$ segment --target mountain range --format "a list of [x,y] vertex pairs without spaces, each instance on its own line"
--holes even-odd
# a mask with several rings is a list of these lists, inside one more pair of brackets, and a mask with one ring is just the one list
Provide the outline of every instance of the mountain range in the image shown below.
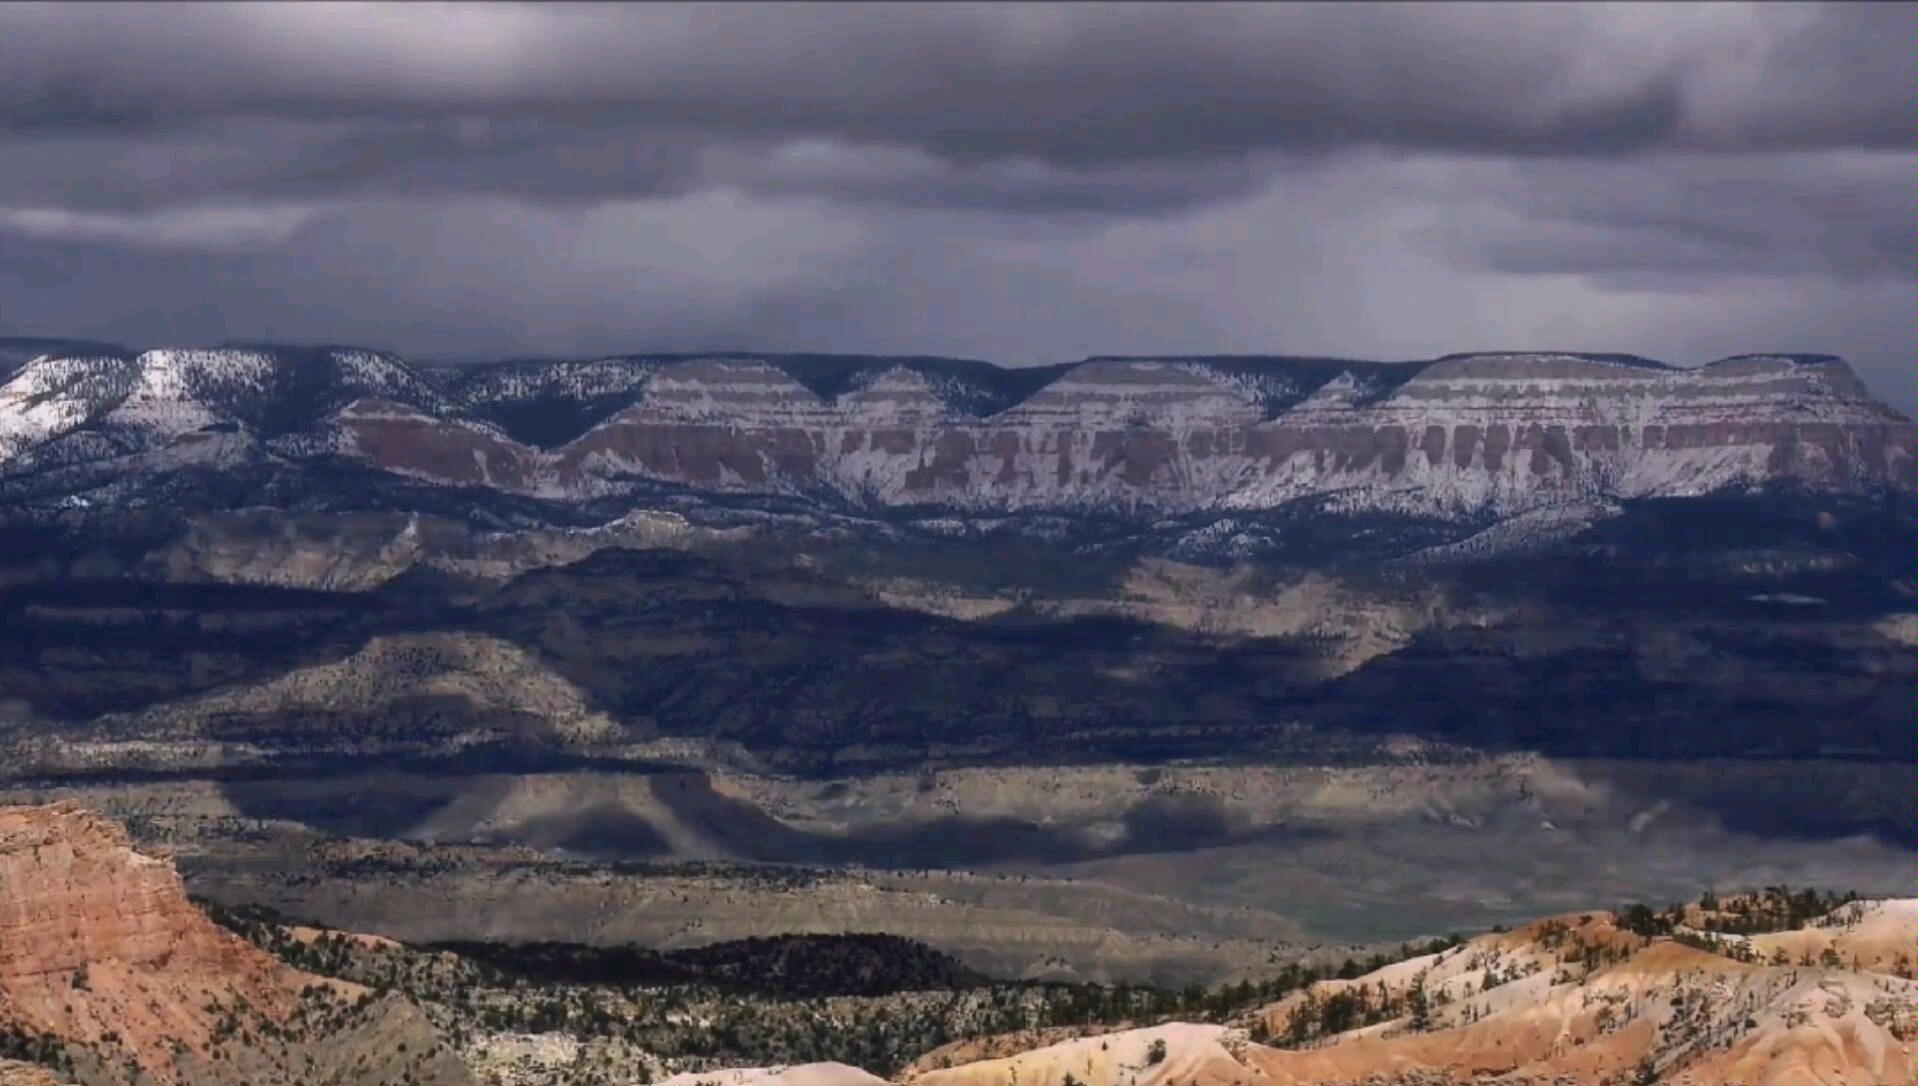
[[669,509],[700,522],[935,537],[1009,533],[1045,540],[1125,541],[1184,557],[1282,552],[1302,520],[1353,526],[1346,536],[1386,535],[1400,552],[1456,544],[1503,523],[1512,542],[1575,531],[1631,502],[1786,491],[1867,501],[1918,483],[1918,429],[1872,396],[1841,358],[1811,355],[1741,355],[1689,370],[1619,354],[1491,353],[1392,363],[1270,357],[1093,358],[1065,365],[1016,369],[945,358],[719,354],[433,366],[349,346],[130,350],[78,341],[0,340],[0,512],[33,517],[100,508],[205,511],[257,506],[320,511],[418,509],[504,526],[593,526],[638,509]]

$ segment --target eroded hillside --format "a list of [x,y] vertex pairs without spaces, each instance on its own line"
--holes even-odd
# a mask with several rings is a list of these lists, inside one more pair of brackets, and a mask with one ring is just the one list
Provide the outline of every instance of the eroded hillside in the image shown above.
[[1781,1086],[1790,1082],[1871,1086],[1910,1082],[1918,1071],[1910,1046],[1918,1036],[1918,993],[1910,950],[1918,940],[1918,901],[1852,902],[1790,931],[1742,936],[1706,931],[1708,915],[1695,908],[1664,918],[1596,912],[1540,921],[1353,978],[1322,981],[1228,1025],[1172,1024],[1025,1047],[1017,1037],[958,1045],[928,1055],[899,1077],[916,1086],[1117,1086],[1163,1086],[1193,1082],[1222,1086],[1496,1083],[1514,1086],[1625,1084],[1688,1086]]
[[15,1057],[28,1056],[87,1086],[235,1086],[417,1083],[460,1086],[471,1081],[415,1006],[358,985],[295,970],[211,923],[190,902],[170,862],[134,851],[123,828],[79,806],[0,807],[0,1029]]

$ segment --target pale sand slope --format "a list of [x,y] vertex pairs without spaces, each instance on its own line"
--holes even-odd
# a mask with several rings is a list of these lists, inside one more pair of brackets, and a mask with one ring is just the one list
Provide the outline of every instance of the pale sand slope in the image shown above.
[[[1515,1081],[1591,1084],[1627,1080],[1648,1057],[1661,1082],[1694,1086],[1785,1086],[1795,1084],[1874,1086],[1911,1082],[1918,1067],[1910,1054],[1911,1009],[1918,1005],[1918,983],[1878,975],[1749,965],[1670,943],[1658,943],[1622,963],[1603,968],[1586,980],[1555,985],[1547,972],[1496,987],[1464,1004],[1485,1017],[1414,1034],[1397,1022],[1341,1036],[1323,1047],[1298,1051],[1251,1048],[1246,1057],[1275,1086],[1357,1081],[1377,1072],[1413,1080],[1422,1069],[1511,1075]],[[1454,1024],[1469,1016],[1461,1010],[1445,1017]]]
[[[905,1077],[916,1086],[1066,1086],[1068,1080],[1088,1086],[1253,1086],[1267,1081],[1243,1056],[1248,1046],[1243,1033],[1214,1025],[1170,1023],[1121,1033],[1075,1039],[1014,1056],[985,1060],[951,1068],[918,1071]],[[1164,1043],[1164,1056],[1155,1063],[1151,1054],[1155,1041]]]
[[888,1086],[885,1081],[862,1070],[843,1064],[826,1062],[773,1068],[749,1068],[681,1073],[665,1080],[660,1086]]
[[1748,942],[1762,961],[1781,951],[1793,962],[1809,957],[1817,961],[1827,949],[1835,950],[1846,968],[1856,965],[1864,970],[1895,971],[1900,961],[1909,966],[1918,960],[1918,899],[1860,902],[1837,909],[1821,923],[1800,930],[1751,936]]
[[[901,1074],[912,1086],[1068,1086],[1068,1080],[1088,1086],[1317,1086],[1462,1082],[1578,1086],[1636,1082],[1647,1063],[1655,1081],[1673,1086],[1890,1086],[1917,1082],[1918,983],[1872,968],[1918,947],[1918,900],[1848,905],[1802,931],[1755,937],[1756,948],[1787,947],[1792,954],[1834,946],[1846,962],[1842,969],[1742,962],[1665,939],[1644,939],[1618,929],[1609,913],[1594,913],[1539,922],[1518,931],[1484,936],[1454,950],[1393,965],[1357,980],[1326,982],[1259,1011],[1242,1024],[1284,1031],[1294,1011],[1311,1000],[1362,987],[1375,997],[1403,997],[1421,980],[1432,1003],[1430,1028],[1416,1032],[1402,1016],[1289,1050],[1250,1043],[1238,1029],[1177,1023],[1018,1049],[1015,1042],[936,1051]],[[939,1065],[983,1052],[1000,1054],[947,1068]],[[1149,1058],[1155,1040],[1164,1044],[1163,1059]]]

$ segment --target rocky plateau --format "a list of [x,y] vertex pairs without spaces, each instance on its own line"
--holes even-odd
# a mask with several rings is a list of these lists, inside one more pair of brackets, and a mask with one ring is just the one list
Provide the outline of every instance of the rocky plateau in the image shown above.
[[424,505],[510,523],[599,524],[640,507],[677,507],[707,521],[800,522],[815,530],[953,535],[1006,530],[1040,538],[1080,532],[1189,552],[1255,553],[1289,545],[1272,519],[1381,517],[1444,543],[1523,515],[1551,523],[1602,516],[1617,502],[1785,487],[1855,495],[1911,486],[1917,478],[1912,423],[1875,401],[1840,358],[1746,355],[1687,370],[1619,354],[1476,354],[1405,364],[1281,358],[1106,358],[1021,370],[948,359],[778,355],[653,356],[454,367],[415,365],[388,353],[352,348],[119,349],[35,342],[15,345],[0,393],[0,503],[22,514],[179,503],[201,510],[251,505],[349,510]]

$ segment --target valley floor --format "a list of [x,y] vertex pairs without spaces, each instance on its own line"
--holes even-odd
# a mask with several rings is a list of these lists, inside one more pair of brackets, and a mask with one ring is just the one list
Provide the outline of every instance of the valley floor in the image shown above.
[[429,776],[383,773],[272,781],[185,780],[6,787],[0,803],[77,799],[127,821],[138,841],[171,849],[196,893],[231,904],[264,904],[304,918],[415,941],[506,939],[681,947],[778,933],[876,931],[922,940],[994,975],[1032,979],[1212,984],[1259,978],[1299,953],[1332,954],[1573,910],[1689,899],[1708,889],[1820,884],[1879,896],[1907,891],[1913,863],[1904,799],[1918,790],[1913,767],[1821,762],[1604,763],[1507,757],[1462,764],[1324,768],[1125,765],[957,770],[824,781],[701,773]]

